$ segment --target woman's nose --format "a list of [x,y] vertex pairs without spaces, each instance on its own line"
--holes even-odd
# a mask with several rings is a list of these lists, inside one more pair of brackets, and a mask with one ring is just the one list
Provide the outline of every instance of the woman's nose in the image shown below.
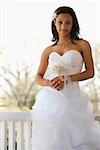
[[65,29],[65,24],[62,24],[62,29]]

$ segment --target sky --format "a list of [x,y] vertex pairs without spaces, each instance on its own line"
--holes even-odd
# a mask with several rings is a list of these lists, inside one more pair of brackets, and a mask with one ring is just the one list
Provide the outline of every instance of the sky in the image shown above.
[[46,1],[40,0],[0,0],[0,66],[9,64],[14,68],[16,68],[16,63],[20,66],[23,61],[24,61],[29,64],[32,63],[34,64],[34,70],[36,69],[39,62],[42,51],[49,45],[51,44],[52,35],[51,32],[51,23],[53,12],[60,6],[64,6],[64,5],[72,7],[76,13],[80,26],[81,32],[80,32],[83,38],[87,40],[92,44],[90,45],[95,45],[96,43],[100,43],[100,19],[99,0],[67,0],[44,0]]

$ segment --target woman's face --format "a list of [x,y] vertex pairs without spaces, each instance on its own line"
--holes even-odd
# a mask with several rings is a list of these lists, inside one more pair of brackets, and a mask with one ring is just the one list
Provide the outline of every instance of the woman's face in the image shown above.
[[71,15],[66,13],[61,13],[63,14],[59,14],[54,22],[56,27],[56,29],[58,33],[59,34],[63,35],[67,35],[71,33],[72,28],[73,24],[73,20]]

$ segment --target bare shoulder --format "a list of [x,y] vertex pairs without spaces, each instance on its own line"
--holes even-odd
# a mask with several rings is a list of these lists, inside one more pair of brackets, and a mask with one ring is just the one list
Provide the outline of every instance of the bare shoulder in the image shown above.
[[46,47],[43,51],[41,55],[41,58],[44,60],[48,60],[49,56],[50,52],[51,54],[52,46],[47,46],[49,47]]
[[82,49],[90,48],[91,47],[89,42],[86,40],[80,40],[80,43],[79,43]]
[[49,46],[45,48],[42,53],[41,56],[39,67],[37,73],[38,74],[44,75],[45,72],[48,65],[48,60],[51,49],[51,46]]
[[80,48],[82,53],[87,53],[91,51],[91,47],[90,43],[86,40],[77,40],[77,44],[78,44]]
[[47,57],[48,58],[50,53],[51,53],[52,48],[51,44],[50,46],[46,47],[42,53],[42,57]]
[[86,40],[76,40],[75,42],[77,43],[80,48],[80,51],[83,57],[85,64],[87,68],[90,68],[90,65],[91,67],[92,65],[91,69],[92,67],[93,69],[93,62],[92,49],[90,43]]

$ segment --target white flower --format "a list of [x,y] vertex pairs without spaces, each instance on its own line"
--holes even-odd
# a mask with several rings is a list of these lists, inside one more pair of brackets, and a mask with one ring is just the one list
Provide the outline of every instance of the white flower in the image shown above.
[[55,63],[54,63],[51,68],[51,71],[55,72],[55,73],[59,75],[57,76],[66,76],[68,73],[68,69],[66,68],[66,64],[62,62],[59,63],[59,62]]
[[58,14],[54,13],[52,19],[54,21],[56,19],[57,15]]

